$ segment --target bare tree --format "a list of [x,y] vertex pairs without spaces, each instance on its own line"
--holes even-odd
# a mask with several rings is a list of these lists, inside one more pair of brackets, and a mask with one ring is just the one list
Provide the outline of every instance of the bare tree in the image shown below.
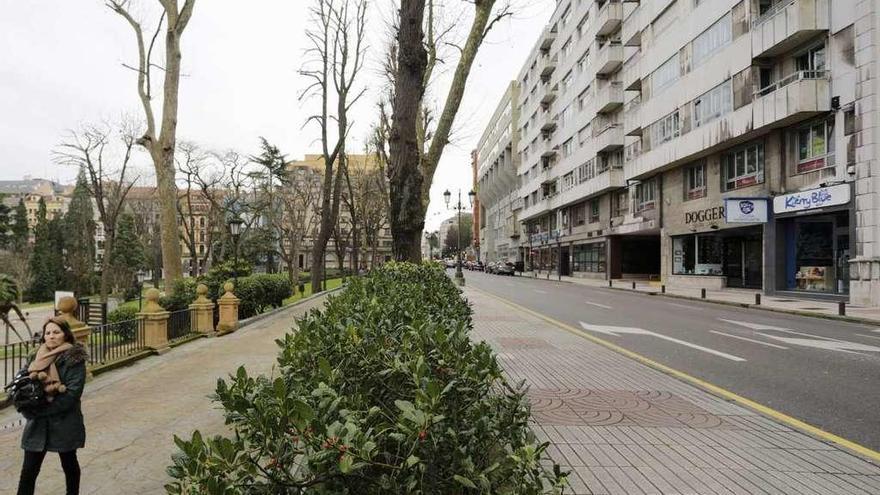
[[[366,0],[316,0],[312,13],[314,26],[306,32],[311,46],[306,52],[310,59],[299,73],[312,81],[300,97],[314,96],[320,99],[320,111],[307,119],[306,123],[315,122],[320,128],[324,170],[320,212],[321,222],[312,249],[311,279],[313,290],[322,290],[323,270],[322,260],[339,214],[341,186],[346,157],[346,139],[351,126],[348,117],[349,111],[364,93],[365,89],[355,90],[355,81],[365,62],[365,48]],[[336,106],[335,112],[330,109],[334,101]]]
[[[181,237],[189,252],[191,261],[190,275],[195,276],[206,273],[210,269],[216,235],[221,235],[224,228],[223,187],[226,170],[215,154],[204,151],[195,142],[181,141],[178,145],[177,168],[184,192],[178,196],[177,206],[178,214],[182,220]],[[199,246],[204,246],[203,251],[199,252]]]
[[[180,260],[181,256],[177,220],[177,194],[174,157],[176,144],[180,73],[182,56],[180,46],[182,36],[192,16],[195,0],[185,0],[182,7],[178,8],[179,0],[158,0],[162,10],[156,29],[149,41],[145,40],[143,26],[130,13],[130,0],[107,0],[106,6],[122,17],[132,28],[136,36],[138,51],[138,67],[128,67],[138,72],[137,92],[142,105],[146,122],[146,131],[136,142],[149,152],[156,172],[157,192],[160,210],[162,254],[166,293],[173,290],[172,281],[181,277],[182,271]],[[153,107],[152,80],[153,70],[158,68],[164,74],[160,129],[157,134],[156,120]],[[155,64],[151,57],[164,22],[165,26],[165,53],[164,68]]]
[[433,0],[427,0],[429,36],[425,42],[425,20],[426,0],[401,0],[399,15],[394,72],[393,115],[388,140],[388,173],[391,189],[391,223],[394,257],[399,260],[418,261],[421,257],[421,238],[433,176],[445,147],[448,143],[454,121],[462,100],[468,76],[479,48],[494,24],[510,14],[509,4],[495,10],[496,0],[475,0],[468,2],[473,8],[473,18],[456,66],[451,84],[433,134],[428,136],[426,123],[430,117],[426,112],[423,100],[436,60],[436,37],[433,32]]
[[130,165],[139,125],[127,119],[115,129],[109,125],[87,125],[77,131],[70,131],[68,136],[54,153],[55,160],[60,163],[75,166],[85,171],[89,194],[94,199],[99,218],[104,230],[104,255],[101,261],[100,297],[102,302],[106,302],[112,281],[111,262],[119,217],[123,210],[126,197],[138,178],[132,178]]

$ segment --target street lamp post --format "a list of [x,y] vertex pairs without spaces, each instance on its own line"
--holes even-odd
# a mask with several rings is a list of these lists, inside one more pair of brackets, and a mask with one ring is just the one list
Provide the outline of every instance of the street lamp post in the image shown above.
[[145,273],[143,269],[139,269],[136,274],[137,286],[138,291],[139,313],[142,309],[142,302],[143,288],[143,284],[145,280]]
[[[461,286],[465,286],[465,281],[462,269],[461,228],[461,213],[464,208],[464,206],[461,201],[461,191],[459,188],[458,193],[458,199],[456,205],[451,208],[457,211],[457,259],[455,276],[454,277],[457,284]],[[450,209],[451,192],[447,189],[444,193],[444,197],[447,208]],[[476,193],[472,190],[468,192],[468,196],[471,207],[472,207]]]
[[241,227],[243,222],[237,215],[228,221],[230,233],[233,239],[234,245],[234,262],[233,269],[234,281],[233,283],[236,290],[238,290],[237,281],[239,246],[239,240],[241,232]]
[[428,242],[429,248],[429,255],[428,260],[429,262],[433,261],[433,255],[432,251],[433,247],[432,243],[433,239],[433,234],[431,233],[424,233],[425,237]]

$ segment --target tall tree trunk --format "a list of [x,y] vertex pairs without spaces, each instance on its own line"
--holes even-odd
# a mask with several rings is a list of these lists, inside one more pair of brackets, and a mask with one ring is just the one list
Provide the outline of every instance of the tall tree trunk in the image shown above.
[[115,230],[105,228],[104,255],[101,262],[101,275],[99,293],[101,302],[106,303],[108,299],[108,295],[110,291],[111,277],[111,264],[110,266],[112,251],[114,246]]
[[418,262],[420,258],[420,243],[424,222],[424,213],[421,194],[423,183],[420,164],[421,152],[418,145],[417,126],[424,91],[423,80],[427,64],[427,53],[423,42],[424,0],[401,0],[399,12],[400,24],[398,32],[398,71],[396,76],[393,112],[393,122],[389,140],[390,154],[388,172],[390,181],[392,248],[395,260]]

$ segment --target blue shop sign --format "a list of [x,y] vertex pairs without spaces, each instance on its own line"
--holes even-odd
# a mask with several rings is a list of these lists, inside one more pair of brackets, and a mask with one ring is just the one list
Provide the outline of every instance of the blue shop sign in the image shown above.
[[820,208],[842,205],[849,203],[851,199],[851,189],[849,184],[840,184],[832,186],[779,196],[775,197],[773,202],[774,208],[774,213],[781,214]]

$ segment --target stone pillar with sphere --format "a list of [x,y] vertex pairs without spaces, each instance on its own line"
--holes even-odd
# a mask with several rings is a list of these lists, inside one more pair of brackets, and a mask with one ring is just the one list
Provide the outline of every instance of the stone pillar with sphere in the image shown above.
[[143,308],[143,311],[137,314],[142,321],[143,340],[145,347],[152,349],[155,353],[161,354],[169,350],[167,325],[170,313],[163,308],[159,303],[160,291],[155,288],[151,288],[146,293],[146,302]]
[[219,313],[219,320],[217,326],[217,333],[221,335],[233,332],[238,329],[238,311],[240,300],[233,293],[234,286],[231,282],[227,282],[224,286],[225,293],[218,299]]
[[214,303],[207,297],[208,287],[203,284],[199,284],[196,289],[197,299],[189,306],[196,331],[203,334],[212,334],[215,330],[213,324],[213,317]]
[[77,341],[87,347],[89,337],[91,333],[90,327],[85,323],[77,319],[76,314],[78,307],[78,302],[74,297],[68,296],[60,297],[57,307],[59,314],[58,316],[66,321],[70,327]]

